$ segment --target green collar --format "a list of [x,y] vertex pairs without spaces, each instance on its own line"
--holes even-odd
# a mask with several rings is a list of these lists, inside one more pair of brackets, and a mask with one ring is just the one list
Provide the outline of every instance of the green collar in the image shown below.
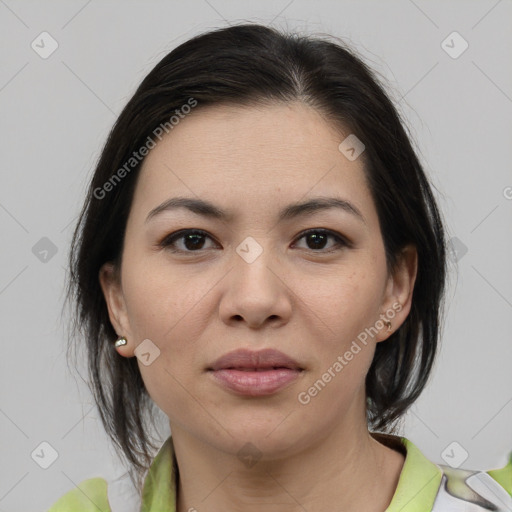
[[442,478],[442,469],[426,458],[420,450],[409,440],[404,437],[378,433],[371,433],[371,435],[384,444],[401,452],[405,455],[405,461],[400,475],[398,484],[391,502],[385,512],[431,512]]
[[[431,512],[438,491],[442,476],[442,470],[435,464],[428,460],[412,442],[405,438],[388,434],[372,433],[372,436],[381,442],[404,453],[405,460],[394,496],[386,512]],[[178,470],[174,453],[172,437],[170,436],[162,446],[153,461],[145,479],[142,496],[141,512],[149,512],[157,510],[161,512],[176,512],[176,493]]]
[[141,512],[149,512],[157,510],[161,512],[176,512],[176,492],[178,471],[175,458],[172,437],[171,435],[162,446],[152,462],[144,482],[142,495]]

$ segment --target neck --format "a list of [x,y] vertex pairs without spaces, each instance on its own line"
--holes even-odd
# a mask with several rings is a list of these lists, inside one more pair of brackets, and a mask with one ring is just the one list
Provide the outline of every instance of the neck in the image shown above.
[[302,512],[307,509],[322,512],[332,511],[334,503],[339,510],[364,512],[369,511],[385,511],[393,497],[404,462],[404,455],[380,443],[371,436],[366,427],[358,429],[348,428],[338,428],[325,437],[301,451],[288,456],[267,460],[262,459],[250,467],[244,466],[235,454],[229,454],[202,442],[177,426],[172,426],[172,433],[180,476],[178,485],[177,512],[206,509],[213,510],[236,510],[246,512],[260,511],[263,506],[267,512]]

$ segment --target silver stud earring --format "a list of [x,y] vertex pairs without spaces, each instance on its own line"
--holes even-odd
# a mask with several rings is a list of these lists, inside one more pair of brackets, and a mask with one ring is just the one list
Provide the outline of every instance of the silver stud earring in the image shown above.
[[115,343],[114,346],[117,348],[121,346],[123,346],[127,344],[127,341],[125,337],[119,337]]

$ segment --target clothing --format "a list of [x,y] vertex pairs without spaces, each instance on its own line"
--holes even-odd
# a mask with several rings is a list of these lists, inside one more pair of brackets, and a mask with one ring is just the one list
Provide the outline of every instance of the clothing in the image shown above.
[[[503,468],[487,471],[471,471],[433,463],[407,438],[387,434],[371,433],[378,441],[403,453],[405,460],[394,496],[385,512],[482,512],[491,510],[495,512],[512,512],[512,451],[509,455],[509,461]],[[155,457],[145,478],[142,495],[132,510],[143,512],[176,512],[176,494],[178,473],[171,435],[164,443]],[[98,477],[85,480],[75,489],[62,496],[47,512],[129,512],[125,507],[113,508],[113,504],[109,502],[109,490],[106,480]]]

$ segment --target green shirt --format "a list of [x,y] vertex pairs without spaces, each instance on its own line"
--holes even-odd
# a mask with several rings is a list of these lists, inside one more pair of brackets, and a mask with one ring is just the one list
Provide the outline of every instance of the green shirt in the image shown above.
[[[449,466],[435,464],[425,457],[413,443],[404,437],[372,433],[381,442],[402,452],[406,456],[394,497],[385,512],[480,512],[492,510],[496,512],[512,512],[512,451],[505,467],[485,472],[456,469]],[[139,512],[176,512],[177,467],[171,435],[164,443],[155,457],[145,477]],[[108,499],[106,480],[100,477],[86,480],[60,498],[47,512],[119,512],[112,509]]]

